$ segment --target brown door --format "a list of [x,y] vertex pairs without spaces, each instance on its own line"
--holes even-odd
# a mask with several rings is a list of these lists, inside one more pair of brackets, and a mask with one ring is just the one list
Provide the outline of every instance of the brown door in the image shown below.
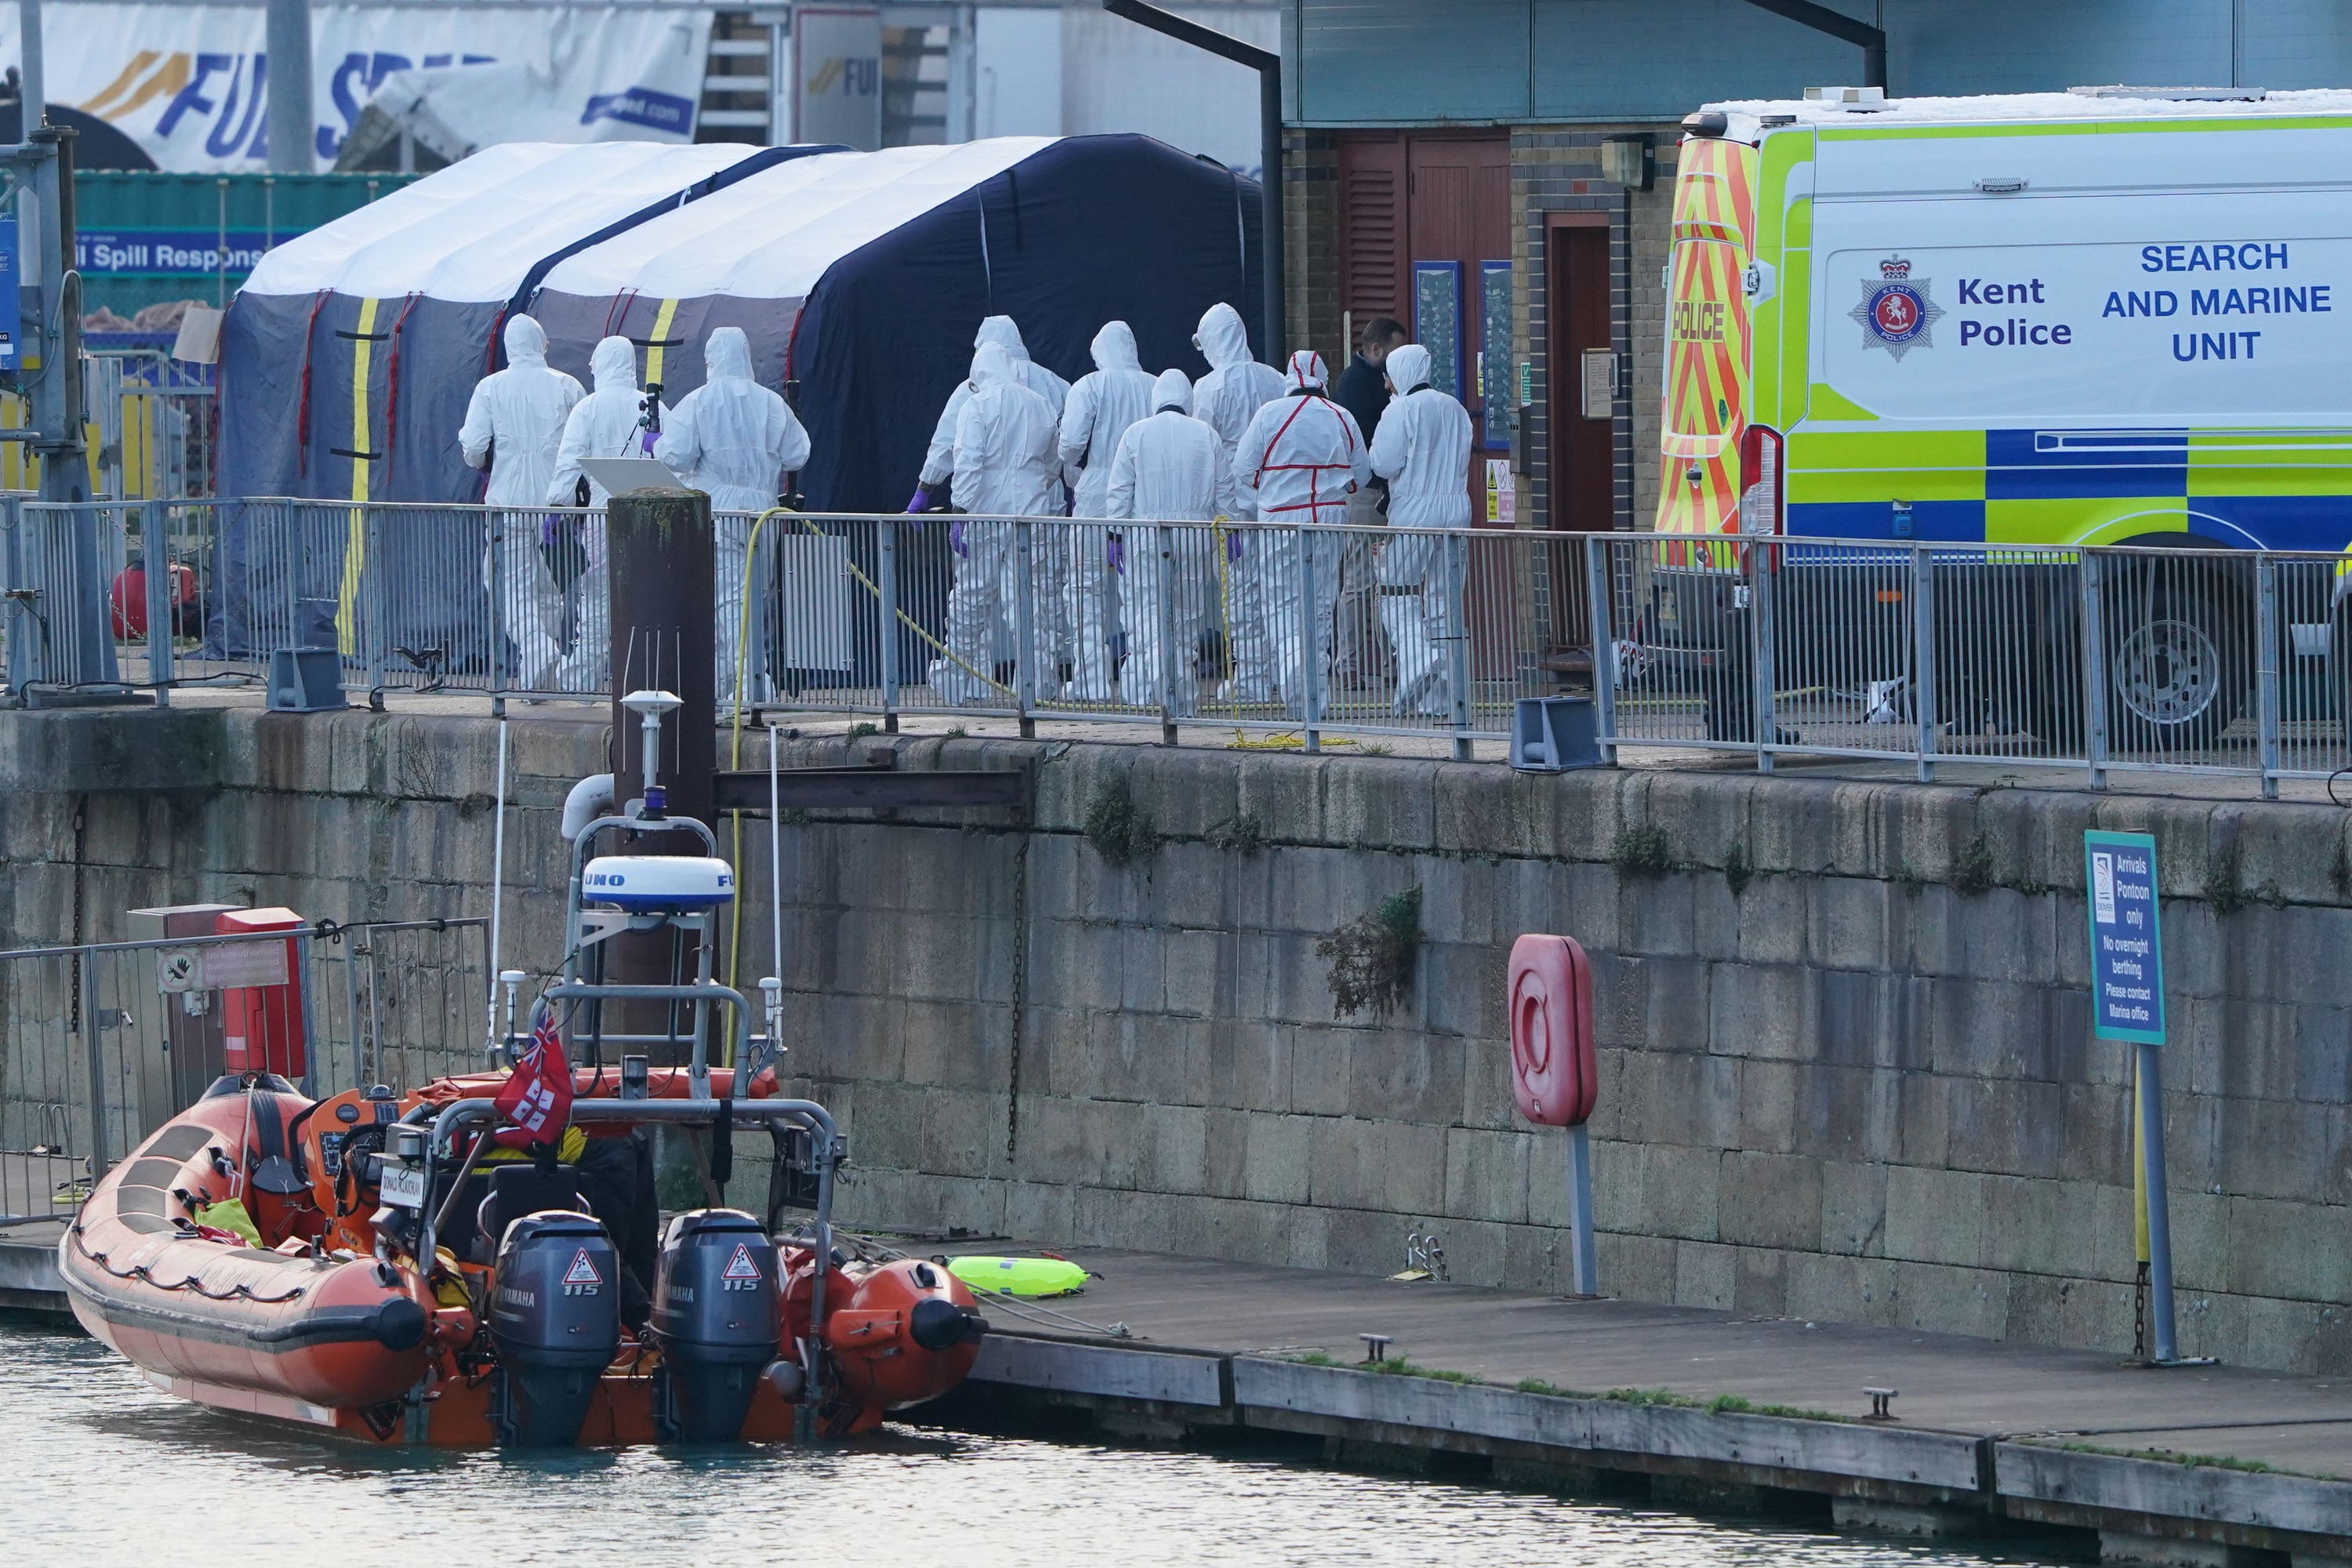
[[[1549,495],[1547,526],[1558,531],[1606,531],[1616,526],[1614,415],[1622,372],[1612,351],[1610,231],[1604,213],[1550,214],[1546,235]],[[1549,630],[1549,651],[1541,662],[1562,682],[1577,687],[1590,683],[1592,668],[1587,560],[1580,543],[1564,541],[1552,558],[1555,619]]]
[[1549,305],[1549,526],[1559,530],[1603,532],[1615,527],[1614,396],[1609,393],[1607,408],[1587,399],[1591,387],[1588,374],[1622,379],[1612,355],[1604,366],[1587,363],[1587,354],[1609,354],[1612,349],[1610,308],[1610,233],[1605,214],[1552,214],[1546,238]]

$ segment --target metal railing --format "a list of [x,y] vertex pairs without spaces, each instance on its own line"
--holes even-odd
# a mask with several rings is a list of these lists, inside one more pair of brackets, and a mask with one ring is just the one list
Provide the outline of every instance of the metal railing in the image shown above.
[[2095,785],[2119,771],[2189,770],[2258,777],[2270,795],[2283,778],[2322,778],[2345,767],[2352,649],[2341,598],[2344,558],[2333,554],[2142,547],[2060,547],[1773,540],[1719,542],[1623,535],[1596,541],[1595,590],[1605,590],[1612,633],[1602,651],[1612,673],[1604,732],[1614,745],[1747,750],[1768,770],[1778,755],[1845,756],[1907,763],[1926,780],[1941,762],[1982,760],[2082,772]]
[[295,1075],[319,1094],[375,1082],[404,1089],[444,1074],[478,1069],[488,989],[487,922],[478,918],[442,921],[308,925],[288,931],[136,942],[91,943],[0,952],[0,1219],[67,1212],[99,1174],[201,1094],[218,1075],[241,1064],[282,1071],[299,1041],[304,1064]]
[[[1517,700],[1583,691],[1594,698],[1606,746],[1744,752],[1767,769],[1781,755],[1850,757],[1908,763],[1924,779],[1943,761],[1974,759],[2078,769],[2096,784],[2115,771],[2189,768],[2279,779],[2328,774],[2346,762],[2344,689],[2351,670],[2336,555],[2242,551],[1662,536],[778,511],[717,516],[717,687],[724,705],[876,716],[965,714],[1055,721],[1286,731],[1311,750],[1334,736],[1436,738],[1460,755],[1509,735]],[[74,661],[48,642],[56,604],[102,595],[112,680],[152,689],[266,679],[275,648],[332,649],[346,689],[604,699],[610,682],[601,513],[291,500],[106,502],[78,509],[0,501],[0,628],[18,689]],[[79,516],[97,515],[98,556],[63,548]]]
[[719,689],[750,705],[882,715],[940,713],[1128,724],[1213,723],[1295,732],[1312,750],[1329,733],[1497,739],[1507,736],[1514,700],[1558,689],[1544,669],[1553,600],[1572,610],[1584,600],[1580,574],[1553,593],[1559,537],[1496,531],[924,515],[845,516],[769,515],[746,542],[751,595],[741,638],[722,626]]

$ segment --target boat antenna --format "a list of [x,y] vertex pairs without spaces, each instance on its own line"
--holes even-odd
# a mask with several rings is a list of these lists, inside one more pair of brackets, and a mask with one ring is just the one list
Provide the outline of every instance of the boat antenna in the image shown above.
[[509,722],[503,714],[499,720],[495,805],[493,886],[490,915],[488,963],[486,980],[486,1044],[494,1054],[499,1043],[498,996],[499,988],[502,928],[503,856],[509,751]]
[[778,756],[778,728],[772,721],[768,727],[770,772],[771,813],[772,947],[772,974],[780,981],[782,968],[781,860],[781,828],[783,825],[780,806],[780,773]]
[[780,807],[779,738],[777,726],[772,721],[768,724],[771,803],[770,822],[772,971],[761,983],[764,1008],[769,1061],[775,1063],[781,1078],[783,1046],[781,1037],[782,950],[782,927],[781,841],[783,820]]

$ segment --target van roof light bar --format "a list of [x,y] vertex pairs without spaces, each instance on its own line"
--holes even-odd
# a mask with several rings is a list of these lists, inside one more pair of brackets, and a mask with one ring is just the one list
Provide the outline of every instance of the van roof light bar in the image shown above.
[[1804,89],[1804,101],[1822,109],[1860,113],[1879,112],[1886,109],[1888,100],[1882,86],[1827,86]]
[[2268,94],[2262,88],[2177,86],[2173,87],[2136,86],[2117,84],[2102,86],[2082,85],[2070,87],[2067,90],[2071,95],[2094,99],[2134,99],[2186,101],[2264,101]]

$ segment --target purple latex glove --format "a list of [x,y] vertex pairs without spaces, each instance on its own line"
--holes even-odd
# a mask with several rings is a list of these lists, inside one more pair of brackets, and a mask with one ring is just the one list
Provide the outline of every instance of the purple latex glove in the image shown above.
[[1107,547],[1107,559],[1114,573],[1124,574],[1124,546],[1122,538],[1115,536],[1109,539]]
[[641,445],[643,454],[647,457],[652,457],[659,433],[650,429],[642,431]]
[[928,511],[932,505],[930,494],[927,487],[918,487],[905,510],[908,514],[917,514]]
[[1238,531],[1227,532],[1226,550],[1227,558],[1230,563],[1238,563],[1243,557],[1244,537]]
[[960,519],[950,524],[950,541],[951,551],[960,557],[969,558],[970,552],[966,536],[966,522]]

